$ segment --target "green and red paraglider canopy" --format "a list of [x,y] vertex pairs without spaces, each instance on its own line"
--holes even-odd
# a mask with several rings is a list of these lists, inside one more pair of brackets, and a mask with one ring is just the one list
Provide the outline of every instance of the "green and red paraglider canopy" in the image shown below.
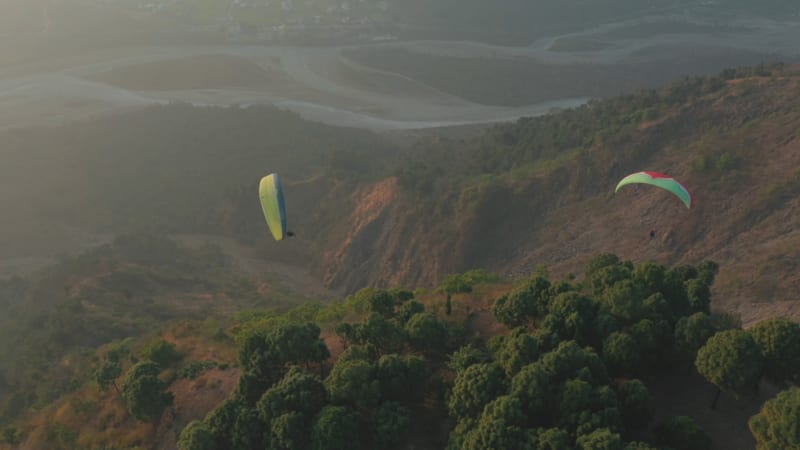
[[684,203],[687,208],[691,208],[693,203],[693,199],[691,194],[687,188],[676,180],[668,175],[656,172],[648,171],[634,173],[629,175],[620,180],[616,187],[615,193],[623,186],[630,184],[647,184],[662,188],[672,193],[676,196]]

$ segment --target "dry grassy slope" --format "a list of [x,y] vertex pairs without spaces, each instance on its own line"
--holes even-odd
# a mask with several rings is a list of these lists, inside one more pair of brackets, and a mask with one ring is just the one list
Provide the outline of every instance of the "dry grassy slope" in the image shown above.
[[[175,449],[180,431],[191,421],[201,419],[221,402],[230,396],[240,375],[239,368],[228,367],[224,369],[211,368],[193,379],[177,377],[174,369],[169,369],[161,375],[166,378],[176,377],[170,384],[169,390],[174,396],[173,404],[158,423],[139,422],[128,414],[122,400],[113,388],[102,393],[93,382],[39,410],[31,410],[27,417],[19,425],[25,432],[25,439],[15,448],[20,450],[52,448],[56,435],[63,433],[74,434],[75,444],[81,448],[98,448],[104,446],[111,448],[132,448]],[[197,323],[186,322],[173,325],[160,336],[175,345],[186,361],[212,361],[231,364],[236,360],[236,347],[228,342],[220,342],[201,337]],[[116,380],[120,388],[124,380],[124,376]],[[12,448],[0,444],[0,450]],[[66,359],[61,364],[67,364],[70,360]]]
[[[353,194],[352,232],[333,256],[327,255],[327,283],[352,289],[372,283],[381,285],[437,283],[446,273],[481,267],[514,277],[527,274],[538,264],[547,264],[554,274],[580,273],[586,260],[599,252],[611,252],[635,261],[652,260],[667,264],[715,259],[722,267],[714,290],[716,307],[738,311],[746,324],[767,316],[784,315],[800,318],[800,138],[799,79],[751,79],[731,81],[724,90],[686,105],[662,120],[643,124],[608,144],[595,145],[583,158],[539,176],[512,181],[484,195],[484,200],[474,212],[458,211],[443,220],[433,221],[409,205],[391,179]],[[696,204],[690,211],[666,192],[648,187],[627,187],[615,195],[612,188],[620,177],[636,170],[657,170],[672,174],[691,188]],[[659,234],[653,241],[647,237],[651,228]]]

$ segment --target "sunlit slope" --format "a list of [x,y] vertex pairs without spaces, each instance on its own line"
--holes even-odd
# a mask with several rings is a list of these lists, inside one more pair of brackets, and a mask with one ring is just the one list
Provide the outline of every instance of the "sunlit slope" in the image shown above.
[[[495,127],[476,139],[425,138],[403,148],[396,137],[318,125],[269,108],[243,110],[172,105],[63,127],[6,131],[0,195],[3,210],[11,212],[3,222],[3,258],[52,254],[69,249],[69,241],[145,227],[177,233],[203,233],[229,236],[259,247],[260,255],[306,265],[332,287],[351,291],[370,284],[432,285],[449,273],[480,267],[508,274],[525,273],[541,263],[558,272],[579,271],[586,258],[599,251],[611,251],[634,260],[654,259],[668,264],[714,258],[724,267],[715,286],[718,304],[735,306],[749,320],[764,311],[796,313],[797,207],[800,149],[796,138],[800,113],[797,109],[800,79],[792,68],[757,68],[725,71],[722,76],[679,80],[664,88],[593,102],[585,107]],[[271,244],[256,198],[257,179],[274,171],[286,179],[287,212],[291,228],[299,234],[290,247]],[[691,211],[664,191],[635,187],[612,194],[621,177],[640,170],[664,172],[682,181],[696,197]]]
[[[496,127],[472,143],[439,140],[429,142],[420,158],[398,171],[396,200],[375,207],[371,191],[365,189],[351,221],[366,232],[350,236],[337,254],[331,280],[355,286],[366,281],[432,283],[445,273],[480,267],[511,273],[523,273],[542,263],[558,271],[579,271],[586,258],[598,251],[611,251],[635,260],[653,259],[670,263],[715,259],[724,267],[715,286],[717,303],[734,307],[750,320],[766,310],[799,314],[795,304],[798,281],[796,276],[800,177],[800,143],[796,139],[800,116],[797,106],[800,79],[788,69],[757,69],[725,72],[724,76],[679,81],[666,88],[597,102],[581,109]],[[696,198],[691,211],[663,190],[638,187],[612,194],[621,177],[639,170],[663,171],[683,181]],[[373,205],[370,224],[364,223],[366,205]],[[358,275],[345,267],[365,267]],[[375,189],[387,190],[387,183],[380,183]],[[656,230],[656,239],[649,239],[649,231]]]

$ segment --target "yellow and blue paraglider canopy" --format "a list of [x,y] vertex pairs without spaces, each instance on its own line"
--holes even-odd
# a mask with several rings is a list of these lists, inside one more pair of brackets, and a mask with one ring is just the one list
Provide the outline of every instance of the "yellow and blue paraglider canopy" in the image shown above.
[[285,239],[287,231],[285,207],[282,188],[279,176],[274,173],[262,178],[259,185],[259,193],[260,201],[265,218],[271,232],[274,238],[279,241]]

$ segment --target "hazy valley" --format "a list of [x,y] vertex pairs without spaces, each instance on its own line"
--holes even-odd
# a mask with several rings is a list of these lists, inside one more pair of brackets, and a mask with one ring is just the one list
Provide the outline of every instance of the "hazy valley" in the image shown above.
[[[761,449],[781,435],[797,419],[783,413],[797,395],[800,349],[800,218],[800,68],[796,63],[800,26],[792,6],[776,0],[759,11],[740,3],[655,2],[647,8],[610,0],[593,5],[594,16],[573,14],[577,4],[544,2],[538,19],[519,1],[489,9],[481,4],[362,2],[349,6],[325,2],[278,7],[269,2],[74,2],[8,3],[5,30],[28,40],[0,52],[0,380],[0,449],[415,448],[684,449]],[[273,241],[255,196],[258,180],[271,171],[282,175],[292,240]],[[667,192],[639,185],[613,192],[619,178],[642,169],[668,173],[689,187],[696,203],[689,210]],[[713,355],[738,355],[720,363]]]

